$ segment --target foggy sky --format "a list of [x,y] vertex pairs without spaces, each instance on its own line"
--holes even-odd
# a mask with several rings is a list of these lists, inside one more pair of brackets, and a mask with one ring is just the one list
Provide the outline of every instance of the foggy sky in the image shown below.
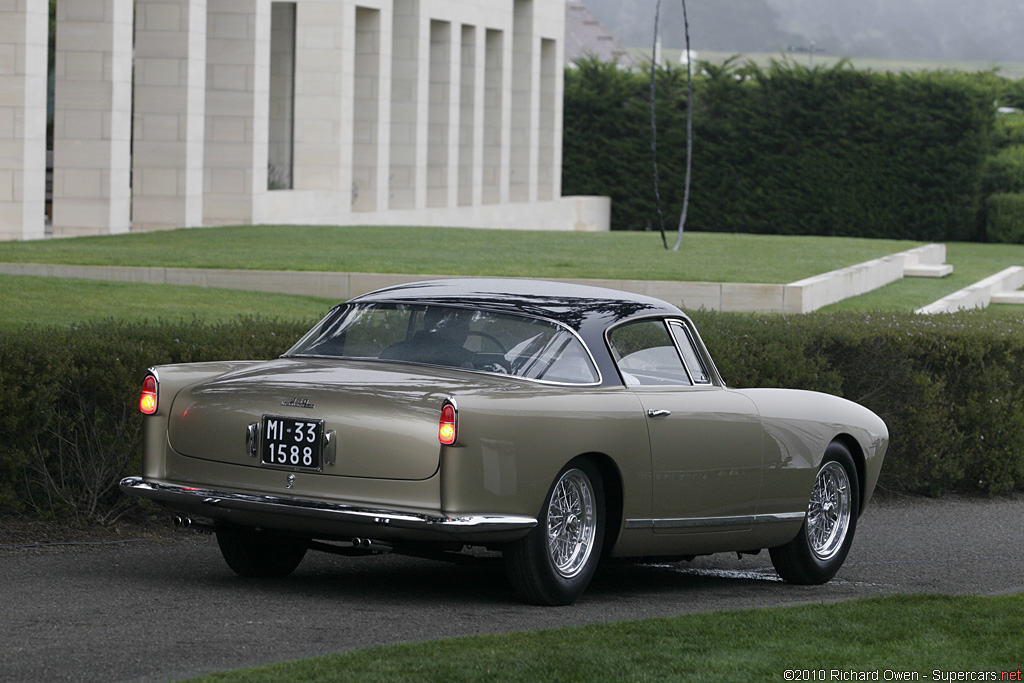
[[[692,46],[697,49],[743,52],[772,52],[815,44],[816,48],[837,56],[1024,63],[1024,0],[686,0]],[[655,0],[583,0],[588,7],[626,46],[647,47],[652,40]],[[661,0],[661,34],[665,47],[683,48],[682,0]]]

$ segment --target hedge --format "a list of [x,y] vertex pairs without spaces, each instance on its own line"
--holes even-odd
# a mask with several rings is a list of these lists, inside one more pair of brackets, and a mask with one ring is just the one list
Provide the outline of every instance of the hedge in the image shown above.
[[[937,72],[885,74],[853,70],[847,63],[811,68],[778,61],[766,70],[751,64],[715,66],[703,62],[695,84],[693,176],[687,228],[702,231],[830,235],[922,240],[971,240],[980,238],[983,166],[992,142],[998,79],[992,76]],[[612,226],[618,229],[657,229],[659,223],[652,181],[649,74],[624,72],[608,64],[585,60],[566,72],[563,159],[563,194],[604,194],[612,197]],[[684,187],[686,94],[685,72],[677,66],[657,71],[658,151],[660,190],[669,229],[674,229],[681,211]]]
[[[761,317],[700,312],[693,315],[721,373],[731,386],[779,386],[817,390],[844,396],[873,409],[887,421],[892,441],[879,484],[885,489],[938,495],[951,490],[995,494],[1024,489],[1024,340],[1019,331],[1023,320],[995,320],[969,313],[929,317],[882,314],[822,314]],[[309,325],[248,318],[224,325],[95,323],[71,329],[39,328],[0,334],[0,514],[25,513],[65,519],[110,521],[128,509],[129,501],[116,490],[120,477],[141,471],[141,417],[135,406],[144,369],[155,364],[222,359],[272,358],[285,351]]]
[[986,226],[987,238],[989,242],[1024,244],[1024,193],[1001,193],[990,196],[987,201],[986,210]]
[[1001,193],[1017,193],[1024,192],[1024,144],[1005,146],[986,159],[984,170],[984,176],[983,185],[986,195]]
[[272,358],[286,351],[311,324],[243,318],[228,324],[211,326],[196,322],[133,324],[111,321],[66,328],[34,328],[0,333],[0,511],[104,521],[118,517],[128,502],[116,489],[120,476],[141,471],[141,418],[136,403],[145,369],[156,364],[222,359]]
[[993,134],[993,148],[1000,149],[1014,145],[1024,145],[1024,113],[1017,112],[1013,114],[1001,115],[996,118]]
[[828,392],[851,399],[875,411],[887,422],[891,441],[879,485],[886,489],[934,495],[955,491],[995,494],[1024,489],[1024,366],[1024,335],[1019,334],[1024,319],[996,319],[974,312],[928,316],[908,314],[857,313],[756,317],[700,312],[694,318],[725,380],[733,386],[782,386]]

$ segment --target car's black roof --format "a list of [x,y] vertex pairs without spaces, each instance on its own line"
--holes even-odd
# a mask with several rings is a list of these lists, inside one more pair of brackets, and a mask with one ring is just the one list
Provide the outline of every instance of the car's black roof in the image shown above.
[[637,316],[652,315],[682,316],[679,309],[659,299],[612,289],[564,282],[511,278],[463,278],[425,281],[393,286],[375,291],[353,298],[352,302],[403,301],[420,303],[457,304],[502,311],[516,312],[553,319],[568,325],[578,331],[598,324],[602,329],[617,321]]

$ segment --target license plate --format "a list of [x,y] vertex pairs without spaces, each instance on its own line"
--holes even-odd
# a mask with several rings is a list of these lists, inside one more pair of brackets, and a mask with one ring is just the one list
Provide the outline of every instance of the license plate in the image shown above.
[[291,418],[265,415],[263,419],[261,445],[261,463],[265,466],[281,468],[319,471],[322,467],[323,420],[303,420]]

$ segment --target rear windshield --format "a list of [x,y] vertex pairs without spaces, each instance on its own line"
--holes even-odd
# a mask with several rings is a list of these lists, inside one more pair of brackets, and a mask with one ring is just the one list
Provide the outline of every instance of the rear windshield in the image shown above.
[[434,305],[414,305],[398,303],[376,303],[372,304],[351,304],[334,309],[285,355],[395,361],[447,367],[501,374],[554,383],[595,384],[600,380],[592,359],[581,340],[567,328],[552,321],[489,311]]

